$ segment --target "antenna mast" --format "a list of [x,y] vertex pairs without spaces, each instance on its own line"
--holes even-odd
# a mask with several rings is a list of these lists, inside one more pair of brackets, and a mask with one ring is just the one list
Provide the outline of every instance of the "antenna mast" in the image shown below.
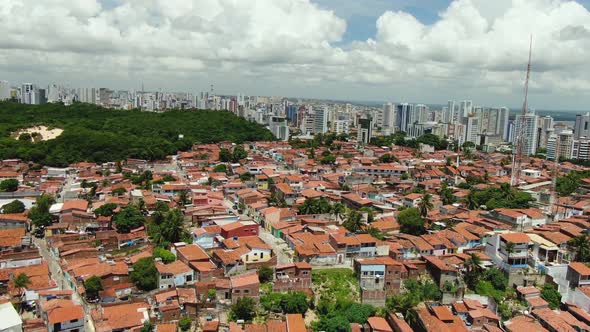
[[[521,173],[523,160],[523,148],[525,145],[525,135],[524,116],[526,116],[528,109],[528,97],[529,83],[531,68],[532,46],[532,34],[530,38],[529,55],[526,77],[525,82],[525,92],[523,105],[521,114],[520,116],[520,125],[518,129],[516,144],[516,149],[513,154],[513,158],[511,180],[511,186],[518,186],[520,182]],[[516,119],[516,124],[519,124],[519,115]]]

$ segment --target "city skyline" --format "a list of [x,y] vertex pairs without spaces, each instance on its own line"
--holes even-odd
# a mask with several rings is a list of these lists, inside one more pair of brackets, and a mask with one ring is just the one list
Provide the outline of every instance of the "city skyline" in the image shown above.
[[[590,86],[589,75],[584,65],[590,36],[588,1],[498,1],[493,4],[478,0],[436,1],[399,1],[394,4],[381,0],[373,0],[360,4],[327,0],[308,1],[286,0],[229,3],[221,0],[202,2],[179,0],[172,7],[163,2],[82,1],[73,7],[58,2],[12,1],[0,15],[0,24],[7,33],[0,44],[5,51],[0,69],[0,77],[16,84],[30,80],[44,86],[56,82],[66,82],[72,86],[106,86],[117,89],[136,87],[143,81],[147,88],[169,91],[206,91],[210,84],[215,84],[224,94],[239,91],[249,95],[275,95],[348,101],[402,101],[438,104],[468,96],[484,105],[506,105],[515,109],[522,103],[524,74],[530,34],[534,36],[530,102],[531,108],[579,111],[587,110],[588,97],[584,93]],[[22,9],[31,7],[33,15]]]

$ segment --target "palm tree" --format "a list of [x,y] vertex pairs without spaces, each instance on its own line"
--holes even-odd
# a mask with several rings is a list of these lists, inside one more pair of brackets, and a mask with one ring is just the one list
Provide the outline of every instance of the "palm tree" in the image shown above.
[[182,190],[178,192],[178,196],[179,204],[184,207],[189,201],[189,195],[187,190]]
[[364,224],[362,220],[362,216],[359,212],[355,210],[351,210],[348,214],[343,224],[344,227],[351,232],[356,232],[362,229],[362,227]]
[[500,187],[503,197],[508,201],[515,199],[514,191],[512,189],[509,183],[502,183]]
[[472,190],[467,196],[465,200],[465,202],[467,206],[467,208],[471,210],[475,210],[479,208],[479,204],[475,198],[474,193]]
[[513,252],[514,254],[515,248],[515,243],[511,242],[507,242],[505,246],[505,250],[508,256],[509,258]]
[[28,276],[24,273],[20,273],[12,280],[13,286],[14,288],[19,290],[19,306],[20,304],[21,306],[22,302],[23,289],[26,289],[31,283],[31,282]]
[[331,207],[331,213],[335,215],[339,218],[342,218],[342,215],[346,212],[346,208],[344,205],[344,204],[338,202],[338,203],[333,204]]
[[586,235],[581,235],[571,239],[568,244],[571,248],[575,250],[575,258],[577,261],[586,262],[590,261],[590,238]]
[[465,261],[464,266],[466,270],[465,276],[465,280],[468,286],[472,289],[474,289],[478,281],[481,271],[481,258],[476,253],[471,253],[469,258]]
[[432,195],[427,193],[422,196],[422,200],[418,203],[418,207],[420,211],[421,216],[424,218],[428,215],[428,211],[432,209],[433,207],[432,199]]

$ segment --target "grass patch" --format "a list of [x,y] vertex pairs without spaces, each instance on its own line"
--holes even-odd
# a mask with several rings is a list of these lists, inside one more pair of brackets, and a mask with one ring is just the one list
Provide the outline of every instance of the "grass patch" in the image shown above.
[[353,270],[343,268],[341,269],[324,269],[312,270],[312,281],[314,286],[316,286],[315,292],[317,296],[325,296],[329,298],[348,300],[358,300],[359,296],[359,285]]

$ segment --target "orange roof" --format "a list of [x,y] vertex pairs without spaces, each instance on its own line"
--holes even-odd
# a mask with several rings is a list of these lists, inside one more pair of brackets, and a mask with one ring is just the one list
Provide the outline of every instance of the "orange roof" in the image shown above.
[[170,274],[175,275],[192,272],[192,269],[182,261],[176,261],[169,264],[156,264],[157,271],[161,274]]
[[507,233],[501,234],[501,238],[507,242],[518,243],[527,243],[531,240],[530,239],[525,233],[517,232],[513,232],[511,233]]
[[586,264],[579,262],[573,262],[571,263],[570,263],[569,267],[580,275],[584,275],[585,276],[590,275],[590,266],[589,268]]
[[84,320],[84,312],[81,306],[72,304],[73,305],[53,309],[47,312],[48,322],[51,324],[59,323],[68,322],[72,320]]
[[86,211],[88,208],[88,201],[79,199],[76,199],[64,202],[63,207],[62,205],[61,211],[63,211],[73,209],[77,210]]
[[197,245],[192,244],[194,245],[189,245],[180,247],[176,249],[179,253],[183,255],[188,261],[198,261],[209,260],[209,256],[202,248]]
[[256,273],[251,273],[249,274],[244,274],[230,277],[230,281],[232,289],[233,288],[237,288],[246,286],[255,285],[260,283],[259,281],[258,274]]
[[373,332],[374,331],[388,331],[393,332],[393,331],[385,319],[381,317],[371,317],[369,318],[368,318],[367,322],[370,326]]
[[288,314],[286,315],[287,325],[287,331],[290,332],[304,332],[308,331],[306,329],[304,320],[301,314]]

